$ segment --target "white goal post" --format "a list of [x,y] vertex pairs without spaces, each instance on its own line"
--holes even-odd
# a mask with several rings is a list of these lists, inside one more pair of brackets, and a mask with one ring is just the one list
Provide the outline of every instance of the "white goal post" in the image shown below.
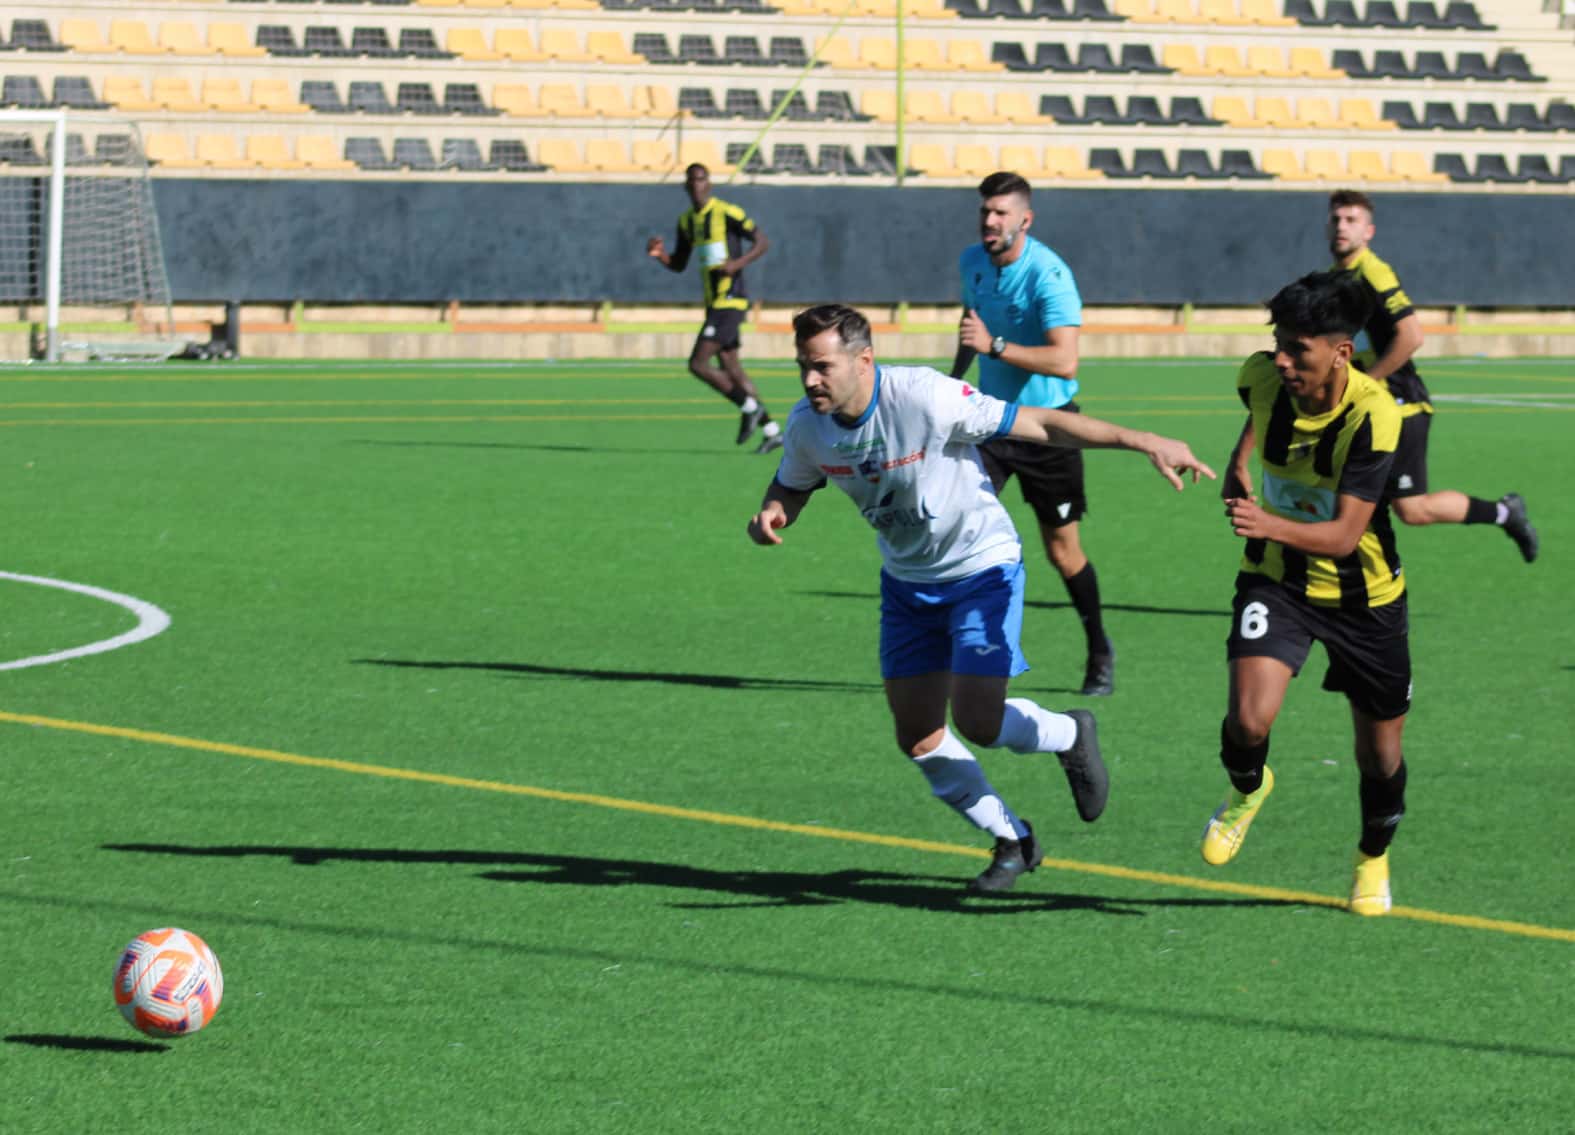
[[28,346],[51,363],[71,357],[94,359],[165,359],[185,345],[175,339],[172,302],[145,155],[136,125],[114,115],[64,110],[0,111],[0,300],[22,324],[42,326],[42,342]]

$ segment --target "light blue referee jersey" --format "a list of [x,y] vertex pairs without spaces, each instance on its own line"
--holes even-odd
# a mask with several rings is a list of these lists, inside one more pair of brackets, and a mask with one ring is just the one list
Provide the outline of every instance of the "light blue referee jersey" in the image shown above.
[[[966,248],[959,259],[963,305],[975,310],[993,335],[1003,335],[1010,343],[1034,346],[1044,345],[1049,328],[1081,325],[1081,300],[1071,271],[1064,261],[1050,248],[1030,235],[1019,258],[1004,267],[995,266],[981,243]],[[978,357],[980,390],[998,399],[1022,405],[1055,408],[1073,400],[1079,388],[1076,379],[1029,372],[981,353]]]

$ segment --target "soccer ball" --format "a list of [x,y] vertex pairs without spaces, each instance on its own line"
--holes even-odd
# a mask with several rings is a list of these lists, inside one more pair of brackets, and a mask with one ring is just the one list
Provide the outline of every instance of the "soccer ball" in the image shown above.
[[209,946],[195,934],[179,928],[159,928],[138,935],[124,949],[114,972],[114,999],[121,1013],[133,1027],[148,1035],[163,1038],[182,1037],[199,1031],[212,1019],[222,1000],[223,981],[219,963]]

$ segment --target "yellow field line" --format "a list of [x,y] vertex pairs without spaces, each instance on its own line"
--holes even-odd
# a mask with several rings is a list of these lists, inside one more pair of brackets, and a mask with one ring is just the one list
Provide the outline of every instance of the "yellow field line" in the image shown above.
[[[686,808],[587,793],[572,792],[351,761],[309,756],[130,728],[0,711],[0,722],[109,737],[298,766],[601,807],[677,819],[949,855],[988,858],[990,853],[975,847]],[[1345,901],[1321,894],[1046,857],[1041,866],[1062,871],[1306,905],[1344,907]],[[1575,943],[1575,930],[1396,906],[1389,917]]]
[[667,406],[680,405],[715,405],[716,397],[676,398],[600,398],[583,396],[568,398],[431,399],[235,400],[188,401],[184,400],[156,401],[0,402],[0,410],[58,409],[189,408],[223,408],[369,406],[554,406],[633,405]]

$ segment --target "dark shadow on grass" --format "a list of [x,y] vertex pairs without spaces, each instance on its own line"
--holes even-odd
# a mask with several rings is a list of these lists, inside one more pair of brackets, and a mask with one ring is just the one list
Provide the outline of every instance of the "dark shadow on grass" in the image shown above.
[[[1192,617],[1204,617],[1228,619],[1232,616],[1229,610],[1185,608],[1103,602],[1102,609],[1106,611]],[[880,597],[878,593],[829,590],[805,590],[796,593],[814,597],[861,600],[878,604]],[[1025,601],[1025,607],[1046,610],[1072,609],[1072,603],[1065,602]]]
[[499,882],[590,887],[645,886],[737,896],[748,901],[684,902],[670,904],[681,909],[725,909],[832,905],[849,902],[970,915],[1086,910],[1113,915],[1144,917],[1144,907],[1210,906],[1298,906],[1274,899],[1201,898],[1119,899],[1102,896],[1035,892],[1029,882],[1015,893],[1004,895],[971,895],[963,889],[965,878],[854,870],[825,873],[711,870],[681,864],[530,853],[445,849],[427,850],[270,846],[201,846],[135,843],[102,845],[104,850],[203,857],[279,856],[306,867],[333,861],[396,863],[446,863],[476,866],[527,867],[533,870],[494,870],[480,872],[478,877]]
[[349,444],[382,447],[488,449],[583,454],[618,454],[720,457],[735,455],[724,449],[694,449],[635,447],[611,445],[538,444],[490,442],[404,441],[361,439],[351,439]]
[[[1113,1019],[1145,1022],[1161,1027],[1204,1024],[1224,1036],[1289,1036],[1324,1042],[1394,1045],[1431,1051],[1473,1053],[1558,1061],[1575,1067],[1575,1049],[1404,1032],[1372,1026],[1312,1022],[1291,1016],[1277,1018],[1261,1013],[1234,1013],[1210,1009],[1183,1009],[1131,1001],[993,989],[981,984],[936,983],[771,966],[748,962],[726,963],[715,957],[690,958],[627,950],[618,951],[416,931],[397,920],[391,925],[361,926],[286,919],[230,911],[160,908],[163,915],[183,925],[223,925],[254,931],[260,927],[283,933],[415,948],[467,950],[520,960],[537,959],[594,964],[602,968],[639,966],[712,980],[720,976],[790,986],[840,990],[862,995],[946,998],[960,1004],[991,1003],[1011,1011],[1085,1012]],[[0,890],[0,902],[53,909],[93,912],[116,911],[146,917],[145,904]],[[1331,917],[1350,918],[1347,913],[1330,911]],[[1075,970],[1067,975],[1068,984],[1076,984]],[[1134,1000],[1144,991],[1133,989]]]
[[84,1051],[122,1053],[149,1053],[170,1051],[169,1045],[152,1042],[99,1037],[52,1034],[11,1034],[3,1038],[5,1043],[18,1044],[69,1051]]
[[613,682],[644,682],[743,690],[846,692],[865,693],[882,689],[879,683],[776,678],[753,678],[734,675],[654,671],[596,669],[551,666],[526,663],[362,658],[352,660],[353,664],[433,670],[477,670],[519,675],[523,677],[566,678]]

